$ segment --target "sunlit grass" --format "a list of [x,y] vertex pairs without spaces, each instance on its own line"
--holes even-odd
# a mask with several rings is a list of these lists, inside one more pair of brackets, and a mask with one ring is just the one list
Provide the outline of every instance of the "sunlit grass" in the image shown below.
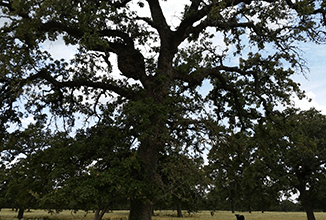
[[[216,211],[214,215],[215,216],[211,216],[210,211],[202,211],[198,213],[189,215],[187,212],[183,212],[184,216],[183,218],[176,218],[176,211],[155,211],[155,216],[151,219],[156,220],[175,220],[179,219],[188,220],[194,220],[198,219],[207,220],[236,220],[235,214],[240,214],[244,215],[246,220],[307,220],[305,212],[267,212],[263,213],[259,212],[248,213],[248,212],[237,213],[232,213],[228,211]],[[50,214],[46,211],[42,210],[31,210],[31,212],[24,212],[24,220],[35,220],[39,219],[52,220],[92,220],[95,214],[92,212],[87,213],[83,211],[79,211],[76,213],[69,211],[64,211],[57,214]],[[118,210],[111,213],[106,213],[103,218],[103,220],[127,220],[128,218],[129,211],[123,210]],[[2,209],[0,213],[0,220],[16,220],[17,212],[15,212],[10,209]],[[326,220],[326,213],[320,212],[316,212],[315,215],[317,220]]]

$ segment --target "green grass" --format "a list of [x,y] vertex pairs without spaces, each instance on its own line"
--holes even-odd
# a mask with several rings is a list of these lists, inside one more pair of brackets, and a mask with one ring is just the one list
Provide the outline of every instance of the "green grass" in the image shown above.
[[[219,211],[215,212],[214,216],[211,216],[210,211],[202,211],[198,213],[188,215],[188,213],[184,212],[184,218],[176,218],[176,211],[155,211],[155,216],[151,219],[156,220],[175,220],[179,219],[186,220],[195,220],[199,219],[204,220],[236,220],[235,214],[240,214],[244,215],[246,220],[307,220],[305,212],[264,212],[266,213],[256,212],[250,213],[246,212],[240,213],[236,212],[234,214],[228,211]],[[36,220],[40,219],[49,220],[92,220],[94,215],[95,214],[91,212],[87,213],[83,211],[79,211],[75,213],[66,210],[58,214],[50,214],[46,211],[42,210],[31,210],[31,212],[24,212],[24,220]],[[120,210],[118,211],[113,211],[113,213],[107,213],[104,215],[103,220],[127,220],[128,218],[129,211]],[[2,209],[0,213],[0,220],[16,220],[17,212],[11,211],[11,209]],[[326,220],[326,213],[316,212],[315,215],[317,220]]]

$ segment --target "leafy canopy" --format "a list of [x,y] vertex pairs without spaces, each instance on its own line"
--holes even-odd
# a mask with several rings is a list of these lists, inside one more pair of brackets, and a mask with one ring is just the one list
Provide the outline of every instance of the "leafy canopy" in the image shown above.
[[[204,79],[209,79],[213,87],[209,97],[214,103],[219,118],[230,117],[230,123],[234,123],[232,117],[237,114],[242,125],[248,124],[247,118],[254,118],[260,115],[256,109],[262,106],[269,109],[276,103],[289,101],[288,96],[292,90],[299,93],[298,87],[289,77],[294,71],[283,66],[303,67],[293,42],[311,40],[323,43],[324,5],[321,1],[301,1],[294,3],[290,1],[187,1],[177,24],[169,25],[160,1],[133,1],[129,0],[109,1],[46,1],[30,0],[28,1],[0,1],[3,24],[1,30],[1,121],[4,126],[9,122],[18,122],[26,110],[37,118],[43,108],[49,108],[52,113],[67,117],[76,112],[88,115],[99,115],[106,106],[108,100],[118,97],[126,101],[139,101],[145,97],[157,100],[158,91],[166,93],[175,81],[180,81],[184,89],[193,89],[202,84]],[[46,44],[64,39],[65,44],[77,46],[76,54],[72,60],[55,60],[47,50]],[[23,111],[16,103],[24,93],[26,98],[23,103],[27,105]],[[113,71],[114,66],[119,68],[122,77],[117,78]],[[140,7],[148,10],[149,16],[142,16],[139,12]],[[111,59],[114,54],[118,56],[117,63]],[[72,125],[74,120],[72,116],[68,122]],[[230,58],[239,62],[227,62]]]
[[[79,118],[93,119],[94,124],[108,121],[110,126],[126,135],[129,149],[136,149],[141,168],[132,173],[132,177],[143,183],[131,199],[130,219],[150,219],[152,203],[162,179],[158,171],[162,154],[177,153],[186,154],[201,153],[207,141],[213,145],[224,130],[219,127],[223,124],[233,129],[250,127],[255,120],[272,115],[275,105],[288,104],[293,93],[303,97],[298,84],[289,78],[295,71],[304,69],[304,63],[296,46],[296,42],[312,41],[318,43],[325,42],[325,1],[257,0],[186,0],[177,17],[179,22],[171,24],[163,5],[171,1],[147,0],[25,0],[1,0],[0,56],[0,130],[5,131],[14,123],[20,123],[25,118],[31,116],[41,124],[60,117],[64,129],[71,128]],[[46,45],[61,41],[75,49],[75,53],[70,60],[54,58]],[[210,86],[206,96],[199,92],[199,88],[205,88],[207,82]]]

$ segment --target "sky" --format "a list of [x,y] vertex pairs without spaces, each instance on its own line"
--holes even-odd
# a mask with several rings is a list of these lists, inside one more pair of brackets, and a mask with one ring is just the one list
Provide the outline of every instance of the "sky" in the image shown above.
[[312,99],[311,103],[306,100],[302,100],[294,99],[297,106],[303,110],[307,110],[312,107],[314,107],[319,110],[324,114],[326,114],[326,53],[326,44],[322,45],[318,45],[311,43],[303,44],[301,48],[304,53],[303,55],[306,60],[309,71],[305,76],[302,74],[297,74],[292,77],[294,81],[301,83],[301,89],[305,91],[308,97]]

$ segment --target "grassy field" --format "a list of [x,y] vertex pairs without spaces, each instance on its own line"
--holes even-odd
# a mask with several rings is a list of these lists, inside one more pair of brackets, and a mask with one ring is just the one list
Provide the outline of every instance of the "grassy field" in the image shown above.
[[[46,219],[44,220],[92,220],[94,213],[86,213],[82,211],[75,213],[68,211],[64,211],[59,214],[49,214],[43,210],[31,210],[31,212],[26,212],[24,215],[24,219],[27,220]],[[241,213],[234,213],[237,214],[241,214],[245,216],[245,220],[306,220],[306,214],[303,212],[267,212],[263,213],[259,212],[255,212],[251,213],[252,214],[245,212]],[[209,211],[201,211],[201,212],[194,214],[189,215],[185,213],[182,219],[187,220],[195,220],[197,219],[210,220],[214,219],[219,220],[236,220],[235,215],[230,212],[224,211],[217,211],[214,216],[211,216]],[[176,212],[170,211],[156,211],[153,220],[173,220],[181,219],[176,217]],[[127,220],[129,211],[113,211],[113,213],[109,213],[105,214],[103,220]],[[0,213],[0,220],[13,220],[17,219],[17,213],[8,209],[2,209]],[[317,212],[315,215],[317,220],[326,220],[326,213]]]

